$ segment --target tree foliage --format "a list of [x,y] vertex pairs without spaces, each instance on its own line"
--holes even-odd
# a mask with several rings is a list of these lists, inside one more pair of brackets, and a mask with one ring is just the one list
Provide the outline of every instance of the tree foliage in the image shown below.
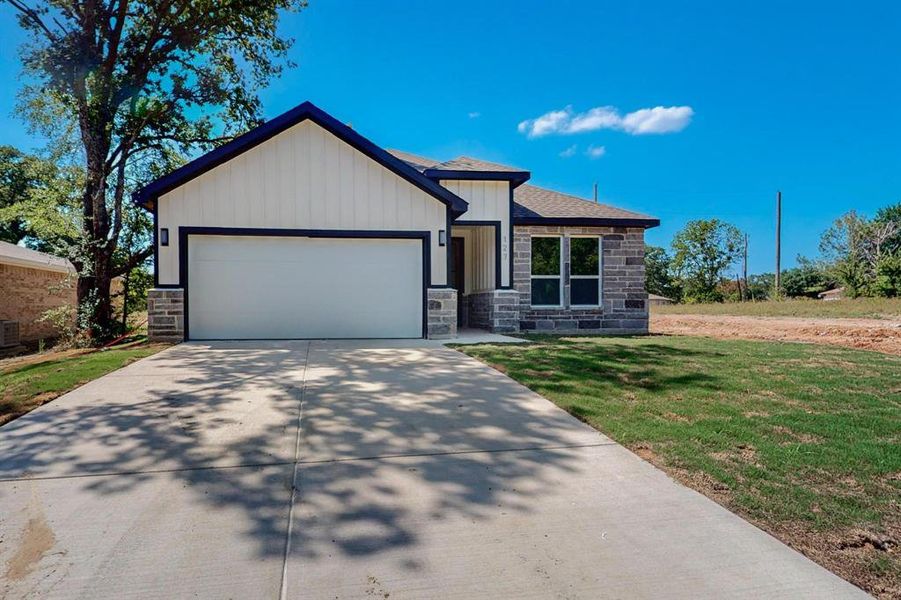
[[[820,241],[820,250],[834,277],[844,285],[846,294],[850,296],[887,295],[896,295],[901,291],[894,286],[894,265],[899,254],[898,241],[901,236],[901,209],[896,205],[884,208],[876,219],[870,220],[852,210],[838,218],[823,234]],[[881,282],[877,283],[881,272],[882,276]]]
[[784,295],[790,298],[804,297],[815,298],[822,292],[832,289],[835,285],[835,279],[829,276],[828,271],[824,266],[804,257],[798,256],[798,267],[783,271],[781,278],[781,290]]
[[81,255],[72,260],[79,274],[78,293],[80,306],[89,313],[94,336],[105,337],[112,332],[109,280],[144,262],[153,252],[147,243],[125,260],[115,259],[129,218],[128,191],[140,185],[150,173],[163,171],[177,163],[176,157],[213,146],[260,122],[258,90],[285,68],[291,41],[277,35],[280,12],[305,7],[303,0],[265,0],[220,2],[215,0],[111,0],[107,2],[64,0],[8,0],[31,39],[20,51],[27,82],[20,95],[20,111],[35,131],[52,140],[56,154],[67,156],[84,174],[77,200]]
[[717,288],[729,268],[735,264],[741,254],[742,242],[741,232],[734,226],[716,219],[690,221],[675,236],[672,243],[673,256],[672,265],[675,272],[682,280],[684,288],[684,298],[690,302],[722,301],[722,295]]
[[677,302],[681,299],[681,287],[678,281],[673,275],[671,258],[664,248],[650,245],[646,245],[645,251],[646,288],[648,292],[663,296]]

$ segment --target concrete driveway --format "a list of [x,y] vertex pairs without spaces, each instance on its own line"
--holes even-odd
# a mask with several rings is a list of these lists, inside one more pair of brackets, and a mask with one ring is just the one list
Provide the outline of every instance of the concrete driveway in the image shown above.
[[606,598],[853,598],[865,594],[702,496],[673,482],[658,470],[503,375],[455,351],[431,343],[293,342],[183,344],[101,378],[0,429],[0,597],[124,598]]

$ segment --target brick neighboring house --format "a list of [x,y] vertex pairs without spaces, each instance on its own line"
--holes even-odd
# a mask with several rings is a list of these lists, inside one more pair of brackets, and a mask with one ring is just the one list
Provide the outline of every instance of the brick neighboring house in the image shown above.
[[656,218],[528,184],[532,172],[465,156],[441,161],[381,147],[307,101],[142,188],[133,199],[153,214],[155,234],[154,289],[149,292],[149,337],[177,341],[186,339],[453,338],[461,326],[500,332],[527,331],[605,333],[647,333],[648,311],[644,263],[644,231],[660,224]]
[[68,260],[0,241],[0,320],[19,321],[20,341],[25,342],[35,342],[41,339],[54,339],[61,333],[49,322],[38,322],[47,310],[64,306],[76,307],[75,270]]

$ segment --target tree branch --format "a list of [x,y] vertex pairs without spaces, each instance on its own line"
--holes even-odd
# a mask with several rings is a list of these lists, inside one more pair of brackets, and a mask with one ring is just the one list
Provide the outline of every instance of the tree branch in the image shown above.
[[29,21],[44,32],[49,41],[56,42],[58,38],[44,22],[41,18],[38,12],[19,0],[6,0]]
[[153,255],[153,248],[152,245],[134,254],[123,264],[111,269],[111,273],[112,277],[120,276],[140,265]]

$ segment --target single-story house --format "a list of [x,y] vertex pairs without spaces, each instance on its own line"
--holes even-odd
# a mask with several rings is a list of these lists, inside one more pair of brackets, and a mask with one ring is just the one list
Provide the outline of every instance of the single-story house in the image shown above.
[[821,292],[817,294],[818,299],[826,301],[833,301],[843,299],[845,296],[845,291],[843,286],[836,288]]
[[60,333],[52,323],[40,320],[48,310],[68,306],[74,310],[76,303],[76,280],[75,269],[68,260],[6,242],[0,242],[0,321],[18,321],[19,338],[21,342],[36,342],[41,339],[52,339],[58,337]]
[[152,213],[155,225],[154,289],[149,292],[149,332],[152,339],[428,338],[451,338],[463,326],[496,331],[647,332],[648,317],[643,255],[645,229],[659,225],[658,219],[528,184],[531,172],[465,157],[442,162],[382,148],[308,101],[138,190],[134,200]]
[[653,306],[670,305],[675,304],[673,300],[667,297],[655,294],[648,293],[648,305]]

